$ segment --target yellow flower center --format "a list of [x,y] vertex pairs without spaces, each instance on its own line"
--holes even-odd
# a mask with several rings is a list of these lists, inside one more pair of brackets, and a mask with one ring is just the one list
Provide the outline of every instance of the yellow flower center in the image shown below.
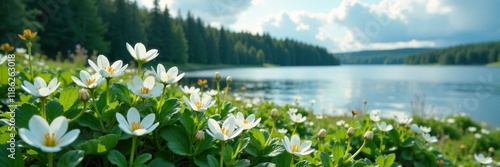
[[56,143],[55,134],[53,133],[49,134],[51,133],[47,133],[44,135],[45,141],[44,145],[47,146],[52,147],[56,145]]
[[299,152],[300,150],[300,146],[298,145],[293,145],[291,149],[293,153],[294,152]]
[[202,102],[198,101],[199,102],[194,102],[194,104],[198,109],[202,108],[203,104]]
[[296,117],[295,121],[298,122],[300,121],[300,118],[298,117]]
[[36,89],[37,91],[41,89],[41,87],[37,87]]
[[96,82],[96,79],[94,78],[90,78],[86,80],[85,81],[87,85],[90,85]]
[[112,75],[114,74],[114,68],[110,66],[106,66],[102,68]]
[[139,129],[143,129],[142,125],[138,122],[132,122],[131,125],[131,131],[134,131]]
[[221,133],[227,136],[229,132],[229,130],[225,128],[221,128]]
[[249,123],[251,122],[249,122],[245,119],[244,121],[243,119],[243,124],[245,124],[245,125]]
[[151,90],[149,89],[150,88],[144,87],[140,89],[140,93],[143,94],[149,94]]

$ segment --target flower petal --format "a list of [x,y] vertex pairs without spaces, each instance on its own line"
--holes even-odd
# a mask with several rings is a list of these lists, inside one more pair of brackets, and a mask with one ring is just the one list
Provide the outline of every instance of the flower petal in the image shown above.
[[129,125],[134,122],[135,122],[139,123],[140,121],[140,116],[139,111],[135,108],[133,107],[129,109],[127,113],[127,119],[129,123]]
[[40,142],[43,138],[43,136],[37,136],[27,129],[23,128],[19,129],[19,132],[18,132],[21,139],[28,144],[33,146],[36,147],[40,147],[38,146],[42,144]]
[[207,123],[210,131],[215,135],[219,133],[221,133],[221,129],[219,125],[215,120],[210,118]]
[[300,145],[300,137],[299,136],[295,134],[295,135],[292,136],[291,141],[291,146],[296,145]]
[[148,128],[154,123],[155,119],[155,114],[152,113],[148,115],[141,121],[141,125],[145,128],[147,129]]
[[126,43],[126,46],[128,51],[134,59],[137,59],[136,54],[134,48],[132,48],[132,46],[128,43]]
[[102,69],[104,67],[110,66],[109,63],[109,61],[106,56],[102,55],[99,55],[97,59],[97,65],[99,68],[97,69]]
[[312,144],[312,142],[308,140],[304,142],[300,145],[301,152],[308,150],[311,146]]
[[76,129],[72,130],[67,133],[58,141],[56,142],[60,142],[57,145],[57,146],[62,147],[66,146],[70,144],[76,140],[77,139],[80,132],[80,130],[79,129]]
[[59,116],[52,121],[50,125],[50,132],[55,134],[55,138],[57,142],[66,132],[68,128],[68,122],[67,118],[63,116]]
[[153,76],[148,76],[144,81],[143,86],[148,88],[151,89],[153,88],[155,84],[155,80]]
[[151,126],[150,127],[146,129],[146,134],[150,133],[151,132],[159,126],[159,122],[157,122]]
[[49,132],[49,125],[45,119],[38,115],[34,115],[29,121],[29,128],[30,130],[33,134],[34,135],[38,137],[42,137],[47,133]]

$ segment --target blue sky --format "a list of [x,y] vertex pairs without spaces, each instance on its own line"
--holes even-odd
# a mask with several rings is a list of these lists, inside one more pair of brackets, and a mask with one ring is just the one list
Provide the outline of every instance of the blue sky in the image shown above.
[[[325,47],[332,52],[340,52],[364,50],[391,49],[413,47],[443,47],[466,43],[500,40],[500,0],[482,0],[478,1],[458,0],[340,0],[312,0],[308,1],[302,0],[161,0],[161,6],[168,5],[172,15],[176,15],[178,10],[185,12],[190,11],[195,15],[200,17],[208,24],[215,26],[223,26],[235,31],[246,31],[254,33],[261,33],[266,32],[278,38],[290,38]],[[152,8],[154,0],[138,0],[140,4],[147,8]]]

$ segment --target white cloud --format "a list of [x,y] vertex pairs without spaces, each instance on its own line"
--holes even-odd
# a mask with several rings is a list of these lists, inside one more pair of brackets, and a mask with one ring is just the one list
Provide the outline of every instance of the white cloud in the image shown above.
[[[171,8],[180,10],[184,12],[190,11],[194,16],[199,17],[203,20],[208,23],[216,22],[220,23],[224,25],[228,25],[232,24],[237,21],[240,14],[246,10],[252,5],[252,1],[244,0],[211,0],[209,1],[205,0],[199,1],[201,0],[172,0]],[[258,4],[262,2],[256,2]]]

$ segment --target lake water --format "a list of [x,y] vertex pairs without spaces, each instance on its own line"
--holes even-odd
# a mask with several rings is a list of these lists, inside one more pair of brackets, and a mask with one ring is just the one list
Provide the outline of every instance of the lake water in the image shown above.
[[277,104],[294,103],[296,97],[301,97],[300,106],[311,108],[310,100],[314,100],[313,111],[317,114],[321,113],[337,115],[346,114],[352,109],[361,109],[363,105],[363,100],[367,100],[368,110],[381,110],[381,115],[388,116],[412,113],[412,103],[422,103],[416,98],[425,99],[425,106],[423,110],[427,112],[432,111],[431,116],[443,116],[456,113],[466,113],[476,120],[487,123],[494,127],[499,127],[500,109],[500,68],[477,66],[417,66],[395,65],[343,65],[341,66],[311,67],[298,67],[244,68],[209,70],[187,72],[186,77],[191,79],[184,80],[184,84],[193,83],[199,78],[212,79],[215,72],[220,72],[223,77],[232,76],[233,80],[232,89],[236,91],[243,85],[248,89],[244,95],[251,98],[262,98],[276,102]]

